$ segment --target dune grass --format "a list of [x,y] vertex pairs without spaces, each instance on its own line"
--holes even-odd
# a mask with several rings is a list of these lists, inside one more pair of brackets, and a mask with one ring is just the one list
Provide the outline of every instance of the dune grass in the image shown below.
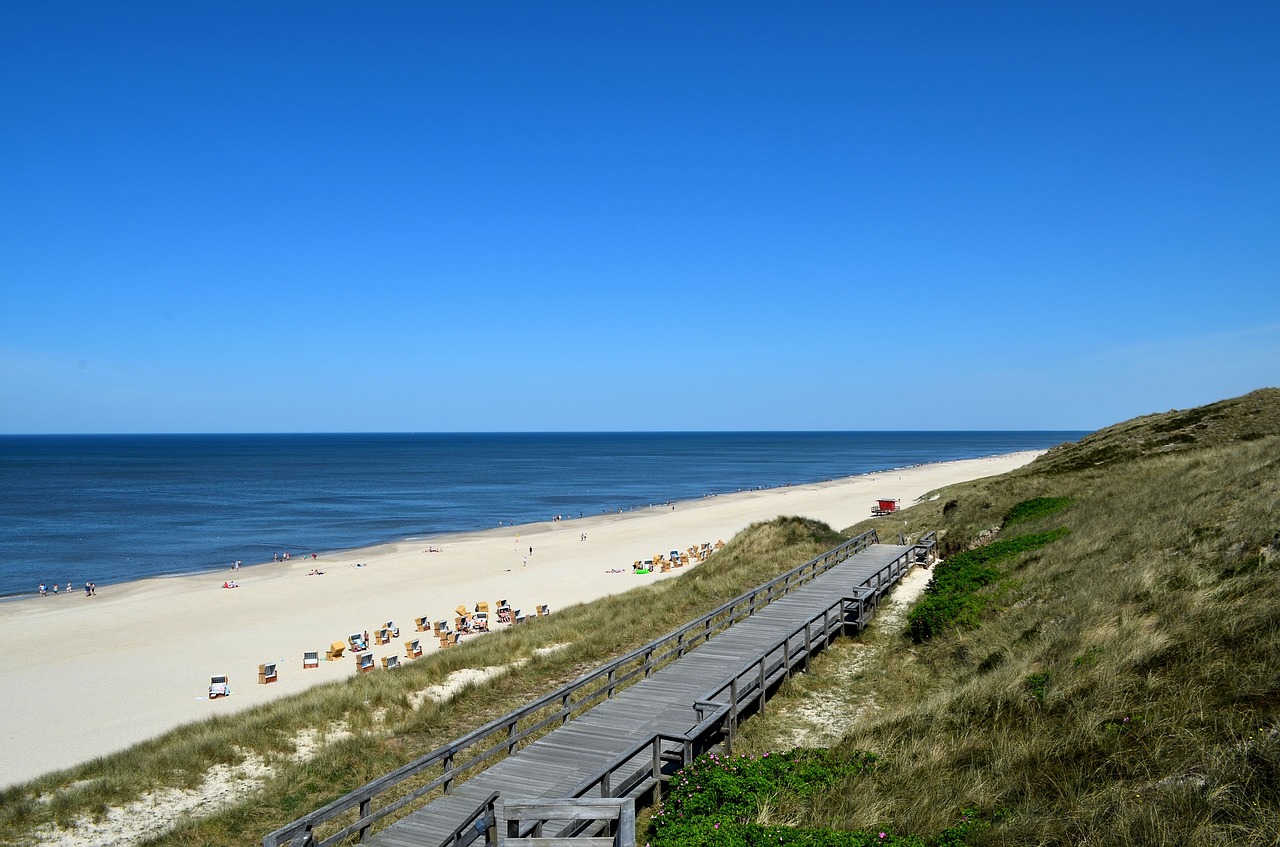
[[[782,572],[828,550],[846,538],[823,524],[800,518],[781,518],[748,528],[707,561],[677,578],[661,581],[592,603],[569,607],[516,628],[501,630],[446,651],[434,652],[393,672],[377,672],[326,685],[248,711],[185,726],[131,749],[0,792],[0,845],[30,844],[35,828],[49,823],[67,827],[80,817],[92,818],[163,788],[195,788],[216,765],[238,765],[255,756],[272,768],[262,787],[220,811],[183,822],[176,830],[148,844],[244,845],[258,842],[265,833],[572,680],[603,663],[680,626]],[[415,694],[444,681],[450,673],[465,668],[510,668],[522,663],[465,693],[465,705],[420,700]],[[316,727],[330,729],[335,739],[303,762],[293,758],[299,736]]]
[[[1111,844],[1276,845],[1280,826],[1280,477],[1280,391],[1269,389],[1199,410],[1166,413],[1121,424],[1054,451],[1019,471],[938,491],[913,508],[849,528],[847,535],[875,526],[887,538],[939,529],[945,556],[999,544],[1015,535],[1057,534],[1052,542],[986,563],[995,572],[973,590],[983,599],[967,626],[947,628],[920,644],[870,631],[864,637],[893,647],[855,674],[842,674],[838,663],[854,652],[835,648],[786,685],[764,719],[751,719],[741,729],[738,752],[761,755],[774,749],[790,703],[825,685],[871,704],[830,754],[837,761],[875,761],[812,791],[764,791],[751,802],[743,832],[809,844],[836,830],[840,841],[934,845]],[[253,845],[262,834],[672,629],[846,538],[810,521],[788,518],[754,526],[692,572],[430,656],[394,673],[373,674],[318,688],[237,716],[184,727],[137,748],[0,793],[0,844],[27,844],[36,826],[101,813],[159,787],[196,785],[212,767],[258,756],[273,767],[263,786],[212,814],[187,819],[151,845]],[[464,667],[504,668],[526,663],[474,688],[463,707],[414,700],[414,694]],[[300,731],[331,726],[337,739],[303,762],[290,759]]]
[[[1098,443],[1063,449],[1007,476],[953,487],[895,518],[897,525],[943,527],[945,549],[958,553],[1016,534],[1071,530],[1053,543],[994,564],[974,626],[951,628],[920,645],[903,636],[880,662],[851,677],[840,673],[841,650],[815,660],[807,683],[791,685],[770,706],[770,718],[744,724],[740,751],[756,753],[776,748],[787,714],[810,689],[843,685],[848,697],[874,700],[834,751],[875,754],[878,766],[858,773],[789,812],[797,828],[886,833],[923,842],[981,845],[1067,844],[1270,845],[1280,843],[1280,477],[1280,425],[1267,430],[1258,421],[1280,421],[1280,392],[1268,391],[1199,412],[1173,413],[1119,428],[1125,444],[1155,447],[1096,463]],[[1025,520],[1006,521],[1015,506],[1043,498]],[[1192,426],[1194,438],[1167,440],[1176,426]],[[975,823],[952,842],[960,820]],[[1040,508],[1052,500],[1070,507]],[[1276,407],[1259,408],[1259,395]]]

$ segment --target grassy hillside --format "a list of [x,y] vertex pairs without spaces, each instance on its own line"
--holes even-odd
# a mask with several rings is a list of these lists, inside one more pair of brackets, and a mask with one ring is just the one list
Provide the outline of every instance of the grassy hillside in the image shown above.
[[[597,602],[554,611],[553,615],[427,656],[392,673],[375,673],[324,686],[243,713],[185,726],[131,749],[0,792],[0,846],[67,843],[73,832],[88,833],[76,844],[102,844],[105,838],[93,823],[154,815],[157,804],[182,822],[146,844],[221,847],[259,843],[264,834],[535,698],[697,617],[745,591],[825,551],[845,539],[823,524],[799,518],[781,518],[749,528],[701,565],[678,579],[658,582]],[[493,675],[441,704],[421,696],[457,671],[485,668]]]
[[[836,687],[844,697],[872,703],[834,752],[845,758],[872,753],[876,763],[787,808],[786,822],[799,828],[870,832],[870,843],[1005,845],[1046,844],[1280,844],[1280,391],[1269,389],[1194,410],[1155,415],[1107,428],[1007,476],[952,487],[880,526],[889,529],[940,526],[953,559],[937,568],[940,583],[961,550],[1064,528],[1067,532],[1034,550],[995,562],[993,574],[971,588],[978,605],[917,645],[908,634],[897,638],[883,660],[850,676],[839,667],[850,653],[834,650],[761,721],[746,725],[744,749],[757,754],[774,748],[787,713],[808,690]],[[752,813],[765,822],[778,821],[776,797]]]
[[[856,651],[834,648],[742,732],[742,749],[759,754],[776,749],[789,706],[816,688],[868,705],[848,736],[830,752],[783,757],[751,771],[759,792],[735,800],[739,819],[778,828],[757,843],[982,845],[1047,844],[1278,844],[1280,807],[1280,391],[1269,389],[1199,409],[1137,418],[1057,449],[1020,471],[943,490],[903,513],[870,521],[886,538],[940,529],[952,595],[916,641],[869,632],[864,638],[890,648],[854,672],[839,665]],[[205,787],[221,769],[249,767],[228,799],[212,803],[146,844],[215,846],[258,844],[262,834],[664,632],[836,544],[843,536],[810,521],[786,518],[752,527],[694,572],[427,657],[393,674],[375,674],[316,689],[241,715],[187,727],[128,751],[0,793],[0,845],[33,845],[40,829],[100,818],[154,792]],[[491,668],[497,675],[465,692],[463,703],[425,701],[420,694],[462,668]],[[711,824],[662,843],[751,844]]]

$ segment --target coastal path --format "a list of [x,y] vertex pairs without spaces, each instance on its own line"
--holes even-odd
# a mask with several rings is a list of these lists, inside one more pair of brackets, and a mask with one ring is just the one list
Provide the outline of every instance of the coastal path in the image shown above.
[[[692,622],[264,837],[264,847],[328,847],[349,839],[382,847],[465,845],[482,838],[487,845],[548,830],[560,838],[611,833],[610,844],[634,821],[634,800],[660,800],[669,776],[700,754],[721,745],[730,752],[740,719],[765,709],[768,699],[791,673],[808,668],[809,659],[842,634],[861,631],[873,617],[880,597],[916,562],[931,556],[936,541],[932,532],[913,545],[882,545],[872,530],[746,593]],[[373,824],[398,814],[401,818],[374,833]]]

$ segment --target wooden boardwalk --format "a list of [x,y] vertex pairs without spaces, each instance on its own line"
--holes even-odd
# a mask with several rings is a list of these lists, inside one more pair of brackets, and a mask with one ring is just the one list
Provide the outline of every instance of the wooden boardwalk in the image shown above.
[[876,601],[911,564],[916,547],[873,544],[781,597],[644,678],[484,770],[387,828],[367,836],[367,842],[382,847],[433,847],[446,843],[466,843],[484,835],[486,806],[495,796],[523,800],[633,795],[661,789],[661,775],[689,757],[692,738],[704,737],[709,715],[720,714],[715,741],[731,740],[738,714],[764,708],[768,695],[794,668],[807,666],[808,659],[848,626],[847,605],[854,598],[873,615]]

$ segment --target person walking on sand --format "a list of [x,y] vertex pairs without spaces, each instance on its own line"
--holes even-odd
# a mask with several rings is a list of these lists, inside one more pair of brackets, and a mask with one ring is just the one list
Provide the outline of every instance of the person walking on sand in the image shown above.
[[42,583],[38,586],[39,596],[43,596],[47,595],[46,585]]

